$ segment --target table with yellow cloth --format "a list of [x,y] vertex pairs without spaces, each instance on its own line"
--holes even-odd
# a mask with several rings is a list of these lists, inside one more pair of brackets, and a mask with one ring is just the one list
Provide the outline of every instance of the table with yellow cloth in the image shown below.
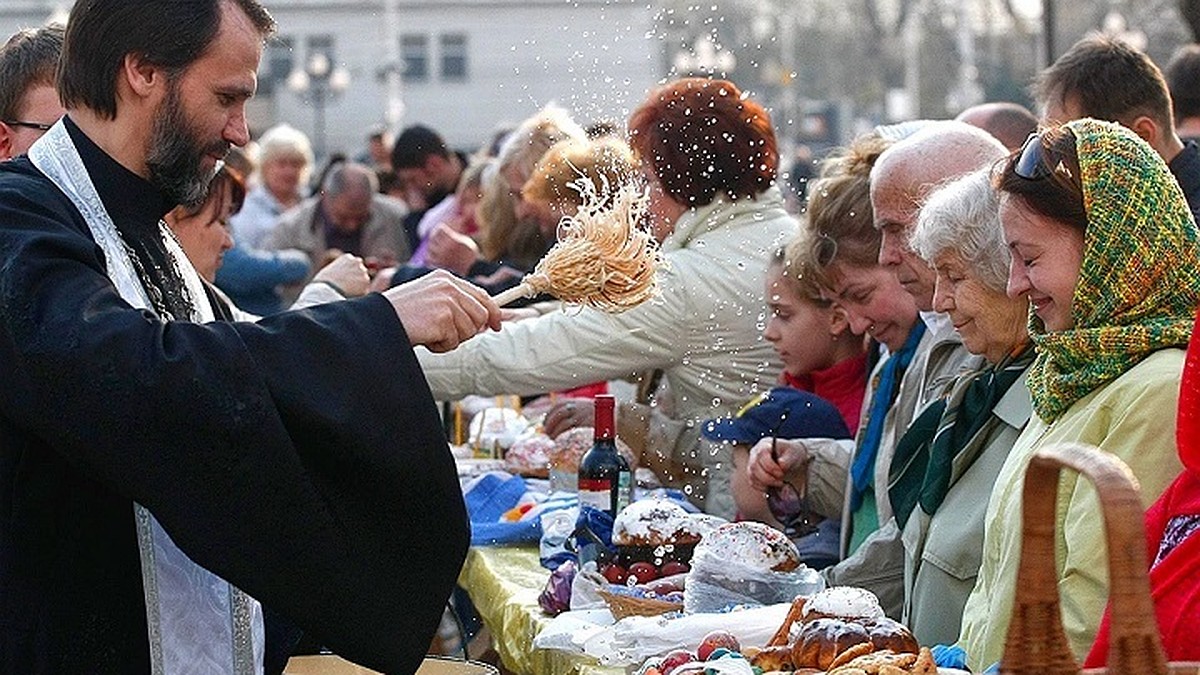
[[492,546],[470,548],[458,582],[468,593],[484,623],[492,634],[495,647],[507,669],[519,675],[624,675],[624,669],[604,667],[588,656],[555,650],[535,649],[532,641],[550,619],[539,607],[537,599],[549,576],[549,571],[540,566],[537,546]]

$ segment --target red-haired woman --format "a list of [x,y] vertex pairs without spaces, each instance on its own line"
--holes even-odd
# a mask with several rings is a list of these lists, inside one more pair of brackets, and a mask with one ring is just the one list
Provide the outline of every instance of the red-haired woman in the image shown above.
[[[671,418],[622,407],[619,434],[642,451],[641,463],[655,468],[667,483],[685,487],[710,512],[731,516],[735,510],[728,483],[733,464],[729,447],[703,448],[698,434],[704,420],[733,413],[747,398],[774,385],[781,366],[755,323],[765,313],[760,285],[771,253],[794,235],[798,224],[785,212],[782,196],[774,184],[778,161],[775,136],[767,111],[728,81],[685,77],[654,90],[629,120],[630,144],[650,188],[650,224],[670,265],[660,276],[662,298],[615,316],[591,310],[556,312],[506,325],[501,332],[478,336],[446,354],[421,354],[421,363],[436,398],[448,399],[470,394],[518,393],[525,395],[568,388],[584,382],[625,377],[634,372],[660,370],[673,398]],[[548,434],[590,423],[591,402],[566,401],[550,411],[545,421]]]

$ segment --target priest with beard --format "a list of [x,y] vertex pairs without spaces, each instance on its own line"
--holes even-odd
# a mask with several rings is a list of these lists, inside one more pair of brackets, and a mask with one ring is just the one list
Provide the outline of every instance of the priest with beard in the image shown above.
[[174,205],[199,203],[222,155],[248,139],[244,104],[254,94],[259,58],[274,21],[256,0],[78,0],[69,19],[57,88],[67,113],[28,153],[0,168],[0,673],[262,673],[282,670],[296,631],[276,632],[275,625],[299,628],[349,660],[386,672],[414,672],[427,648],[460,568],[468,540],[465,510],[434,402],[411,347],[418,344],[443,352],[484,330],[499,327],[500,310],[481,290],[447,275],[435,275],[367,297],[269,317],[256,324],[214,321],[214,298],[161,220]]

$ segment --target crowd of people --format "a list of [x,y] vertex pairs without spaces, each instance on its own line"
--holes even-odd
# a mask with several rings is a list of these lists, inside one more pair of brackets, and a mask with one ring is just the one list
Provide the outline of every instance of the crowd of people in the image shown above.
[[[200,662],[226,673],[279,672],[301,635],[377,669],[411,673],[425,651],[460,570],[468,539],[462,500],[437,403],[474,395],[547,396],[546,433],[592,425],[590,396],[623,379],[637,386],[619,405],[618,430],[642,467],[713,515],[763,521],[784,531],[828,584],[865,587],[925,645],[959,645],[976,672],[1000,660],[1017,590],[1025,467],[1038,450],[1061,442],[1086,442],[1123,460],[1136,479],[1144,502],[1152,594],[1169,657],[1200,661],[1190,628],[1200,622],[1200,501],[1197,497],[1200,265],[1200,47],[1183,48],[1166,68],[1113,37],[1084,37],[1038,76],[1032,91],[1040,117],[1012,102],[978,105],[952,119],[879,126],[814,163],[803,202],[781,192],[780,145],[768,110],[731,81],[693,76],[669,80],[649,92],[624,125],[582,123],[552,104],[469,153],[454,151],[434,128],[371,129],[364,153],[317,166],[305,134],[283,123],[252,139],[244,114],[272,18],[256,0],[95,0],[77,3],[67,24],[18,32],[0,50],[0,453],[0,672],[182,672]],[[518,284],[554,242],[560,223],[631,182],[646,190],[646,222],[664,257],[657,298],[618,315],[532,297],[502,311],[490,296]],[[1078,660],[1103,666],[1108,646],[1106,545],[1096,489],[1071,474],[1060,480],[1055,525],[1065,634]],[[784,513],[777,491],[798,496]]]

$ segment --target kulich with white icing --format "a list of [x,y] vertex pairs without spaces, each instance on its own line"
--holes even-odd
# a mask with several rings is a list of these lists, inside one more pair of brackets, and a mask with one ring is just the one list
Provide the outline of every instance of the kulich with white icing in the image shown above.
[[808,598],[803,610],[802,621],[809,621],[826,617],[858,621],[883,618],[885,614],[876,596],[867,589],[849,586],[836,586],[819,591]]
[[731,559],[763,571],[788,572],[800,567],[801,561],[798,551],[789,538],[780,531],[765,524],[751,521],[741,521],[722,525],[706,536],[698,545],[696,555],[700,556],[702,548],[716,559]]
[[613,543],[618,546],[658,546],[666,544],[689,544],[698,542],[701,537],[701,528],[688,512],[679,505],[667,499],[652,499],[638,500],[619,512],[614,522],[612,538]]

